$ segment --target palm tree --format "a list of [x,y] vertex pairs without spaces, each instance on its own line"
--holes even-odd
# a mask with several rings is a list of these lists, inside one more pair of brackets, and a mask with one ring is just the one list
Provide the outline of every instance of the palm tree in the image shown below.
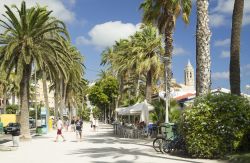
[[230,83],[231,93],[234,94],[239,95],[241,94],[240,85],[241,85],[240,82],[240,36],[242,23],[244,4],[244,0],[235,0],[234,4],[234,8],[233,12],[232,21],[231,41],[230,54]]
[[[27,10],[25,2],[22,2],[20,10],[15,6],[12,7],[19,13],[17,14],[5,5],[6,13],[4,16],[7,20],[6,21],[2,20],[0,21],[2,26],[4,27],[5,31],[0,37],[0,43],[2,46],[0,52],[1,67],[8,75],[13,69],[17,70],[17,74],[19,78],[21,109],[21,118],[20,116],[22,138],[31,138],[29,128],[29,91],[31,72],[32,68],[32,64],[35,60],[38,66],[42,67],[44,63],[51,64],[50,58],[60,58],[67,57],[62,53],[58,53],[57,47],[61,46],[57,39],[46,37],[49,33],[53,31],[57,31],[58,35],[62,33],[63,34],[67,35],[67,32],[65,26],[60,20],[52,19],[50,15],[52,11],[47,11],[47,8],[37,7],[33,7]],[[56,59],[51,62],[53,63]]]
[[[168,110],[168,106],[170,94],[170,89],[172,74],[172,66],[171,68],[172,63],[173,43],[173,34],[176,22],[176,20],[181,13],[182,15],[183,20],[187,25],[189,22],[189,18],[191,10],[191,6],[192,6],[191,0],[146,0],[141,4],[140,9],[144,10],[143,17],[143,22],[148,23],[152,23],[156,25],[159,29],[160,32],[164,34],[165,40],[164,39],[165,45],[165,64],[164,62],[165,69],[165,73],[164,78],[165,76],[166,90],[166,110]],[[167,111],[166,118],[166,122],[168,122],[168,113]]]
[[197,6],[197,15],[196,36],[196,96],[204,95],[209,93],[211,85],[211,68],[210,49],[210,41],[211,33],[210,31],[208,22],[209,22],[208,8],[209,4],[209,0],[197,0],[196,4]]
[[[69,68],[69,74],[67,83],[66,90],[65,94],[67,103],[68,103],[69,109],[73,106],[75,106],[71,108],[77,109],[77,101],[79,93],[80,92],[82,92],[83,87],[85,83],[84,84],[83,76],[84,72],[83,67],[84,67],[83,62],[83,58],[78,50],[74,47],[70,46],[69,48],[69,52],[72,58],[72,62]],[[77,110],[75,110],[75,113],[77,113]],[[70,117],[71,119],[72,114],[69,115],[71,115]],[[69,113],[72,113],[72,109],[71,112]]]
[[133,66],[140,77],[140,74],[145,74],[146,78],[146,94],[145,96],[147,100],[151,103],[152,90],[153,79],[157,79],[161,71],[162,66],[161,65],[160,59],[157,55],[158,50],[159,51],[163,51],[162,46],[161,39],[162,39],[160,35],[158,34],[157,29],[150,25],[149,26],[145,26],[143,27],[141,32],[136,32],[135,35],[131,36],[131,49],[132,47],[131,53],[132,54],[127,57],[132,68]]

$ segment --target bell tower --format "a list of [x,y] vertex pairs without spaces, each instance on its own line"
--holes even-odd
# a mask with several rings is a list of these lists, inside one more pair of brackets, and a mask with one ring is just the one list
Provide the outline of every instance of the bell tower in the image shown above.
[[185,84],[187,86],[194,86],[194,69],[190,62],[190,60],[188,60],[188,64],[186,66],[184,70],[184,74]]

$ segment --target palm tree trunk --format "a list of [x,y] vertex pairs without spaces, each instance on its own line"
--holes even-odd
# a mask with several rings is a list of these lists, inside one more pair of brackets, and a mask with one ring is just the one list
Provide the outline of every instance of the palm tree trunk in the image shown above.
[[136,98],[138,99],[140,91],[140,75],[138,75],[137,85],[136,90]]
[[118,106],[121,101],[122,101],[123,97],[124,81],[123,73],[121,73],[120,80],[119,91],[120,93],[118,99]]
[[55,107],[54,105],[55,109],[55,119],[59,118],[58,117],[58,111],[59,97],[60,88],[58,83],[55,83],[55,87],[54,98],[54,103]]
[[66,92],[67,88],[67,83],[64,82],[63,85],[64,87],[63,92],[64,90],[63,95],[63,108],[66,109],[66,94],[67,96]]
[[15,92],[12,92],[12,105],[15,105],[15,99],[16,95]]
[[72,112],[73,107],[72,109],[69,101],[68,103],[69,115],[69,119],[71,123],[72,115],[73,115]]
[[151,69],[147,72],[146,83],[146,98],[149,103],[151,103],[152,88],[152,70]]
[[20,92],[21,110],[20,120],[21,126],[21,137],[25,139],[31,139],[31,137],[29,127],[29,86],[30,82],[31,70],[32,69],[31,64],[24,66],[22,79],[20,83]]
[[74,112],[73,116],[77,116],[78,114],[78,106],[76,100],[74,100],[73,104],[74,102]]
[[7,99],[7,91],[6,86],[4,86],[3,93],[3,111],[5,115],[6,113],[6,109],[7,101],[6,103]]
[[211,84],[211,68],[210,49],[210,41],[211,33],[209,27],[209,17],[208,12],[209,0],[197,0],[197,15],[196,36],[196,95],[198,96],[207,94],[210,92]]
[[47,109],[46,122],[47,127],[48,127],[48,123],[50,115],[49,103],[48,98],[47,82],[46,74],[45,70],[44,72],[43,70],[42,75],[43,89],[45,104],[45,108]]
[[235,0],[234,4],[234,8],[232,18],[232,25],[231,38],[230,57],[230,85],[231,93],[234,94],[239,95],[241,94],[240,85],[241,87],[240,78],[240,39],[242,22],[244,5],[244,0]]
[[63,116],[64,104],[63,96],[64,88],[64,84],[63,79],[61,79],[60,84],[60,116],[61,120]]

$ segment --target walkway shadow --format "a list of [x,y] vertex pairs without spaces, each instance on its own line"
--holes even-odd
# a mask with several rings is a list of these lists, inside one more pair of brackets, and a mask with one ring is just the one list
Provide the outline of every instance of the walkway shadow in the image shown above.
[[109,147],[106,147],[102,148],[97,148],[81,149],[73,151],[67,155],[76,155],[80,157],[84,157],[99,158],[111,156],[114,159],[122,157],[126,155],[130,155],[134,157],[134,159],[132,160],[136,161],[139,157],[140,156],[146,156],[150,157],[166,159],[166,161],[169,160],[181,161],[185,162],[196,163],[202,163],[200,162],[194,161],[190,161],[185,159],[173,158],[169,158],[161,156],[148,154],[149,153],[144,153],[144,152],[137,148],[128,149],[120,147],[120,148]]
[[13,140],[9,139],[1,139],[0,142],[0,144],[3,144]]
[[93,137],[85,139],[89,142],[93,143],[94,144],[98,144],[102,143],[107,144],[135,144],[141,146],[143,146],[152,147],[152,143],[150,142],[145,141],[136,139],[123,139],[119,138],[121,139],[117,138],[102,138],[104,139],[92,138]]

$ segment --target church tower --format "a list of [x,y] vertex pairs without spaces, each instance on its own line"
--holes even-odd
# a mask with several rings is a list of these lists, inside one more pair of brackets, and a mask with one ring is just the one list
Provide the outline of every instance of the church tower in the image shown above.
[[194,69],[189,60],[188,63],[185,68],[184,70],[184,74],[185,76],[184,77],[185,81],[185,85],[188,86],[194,86]]

